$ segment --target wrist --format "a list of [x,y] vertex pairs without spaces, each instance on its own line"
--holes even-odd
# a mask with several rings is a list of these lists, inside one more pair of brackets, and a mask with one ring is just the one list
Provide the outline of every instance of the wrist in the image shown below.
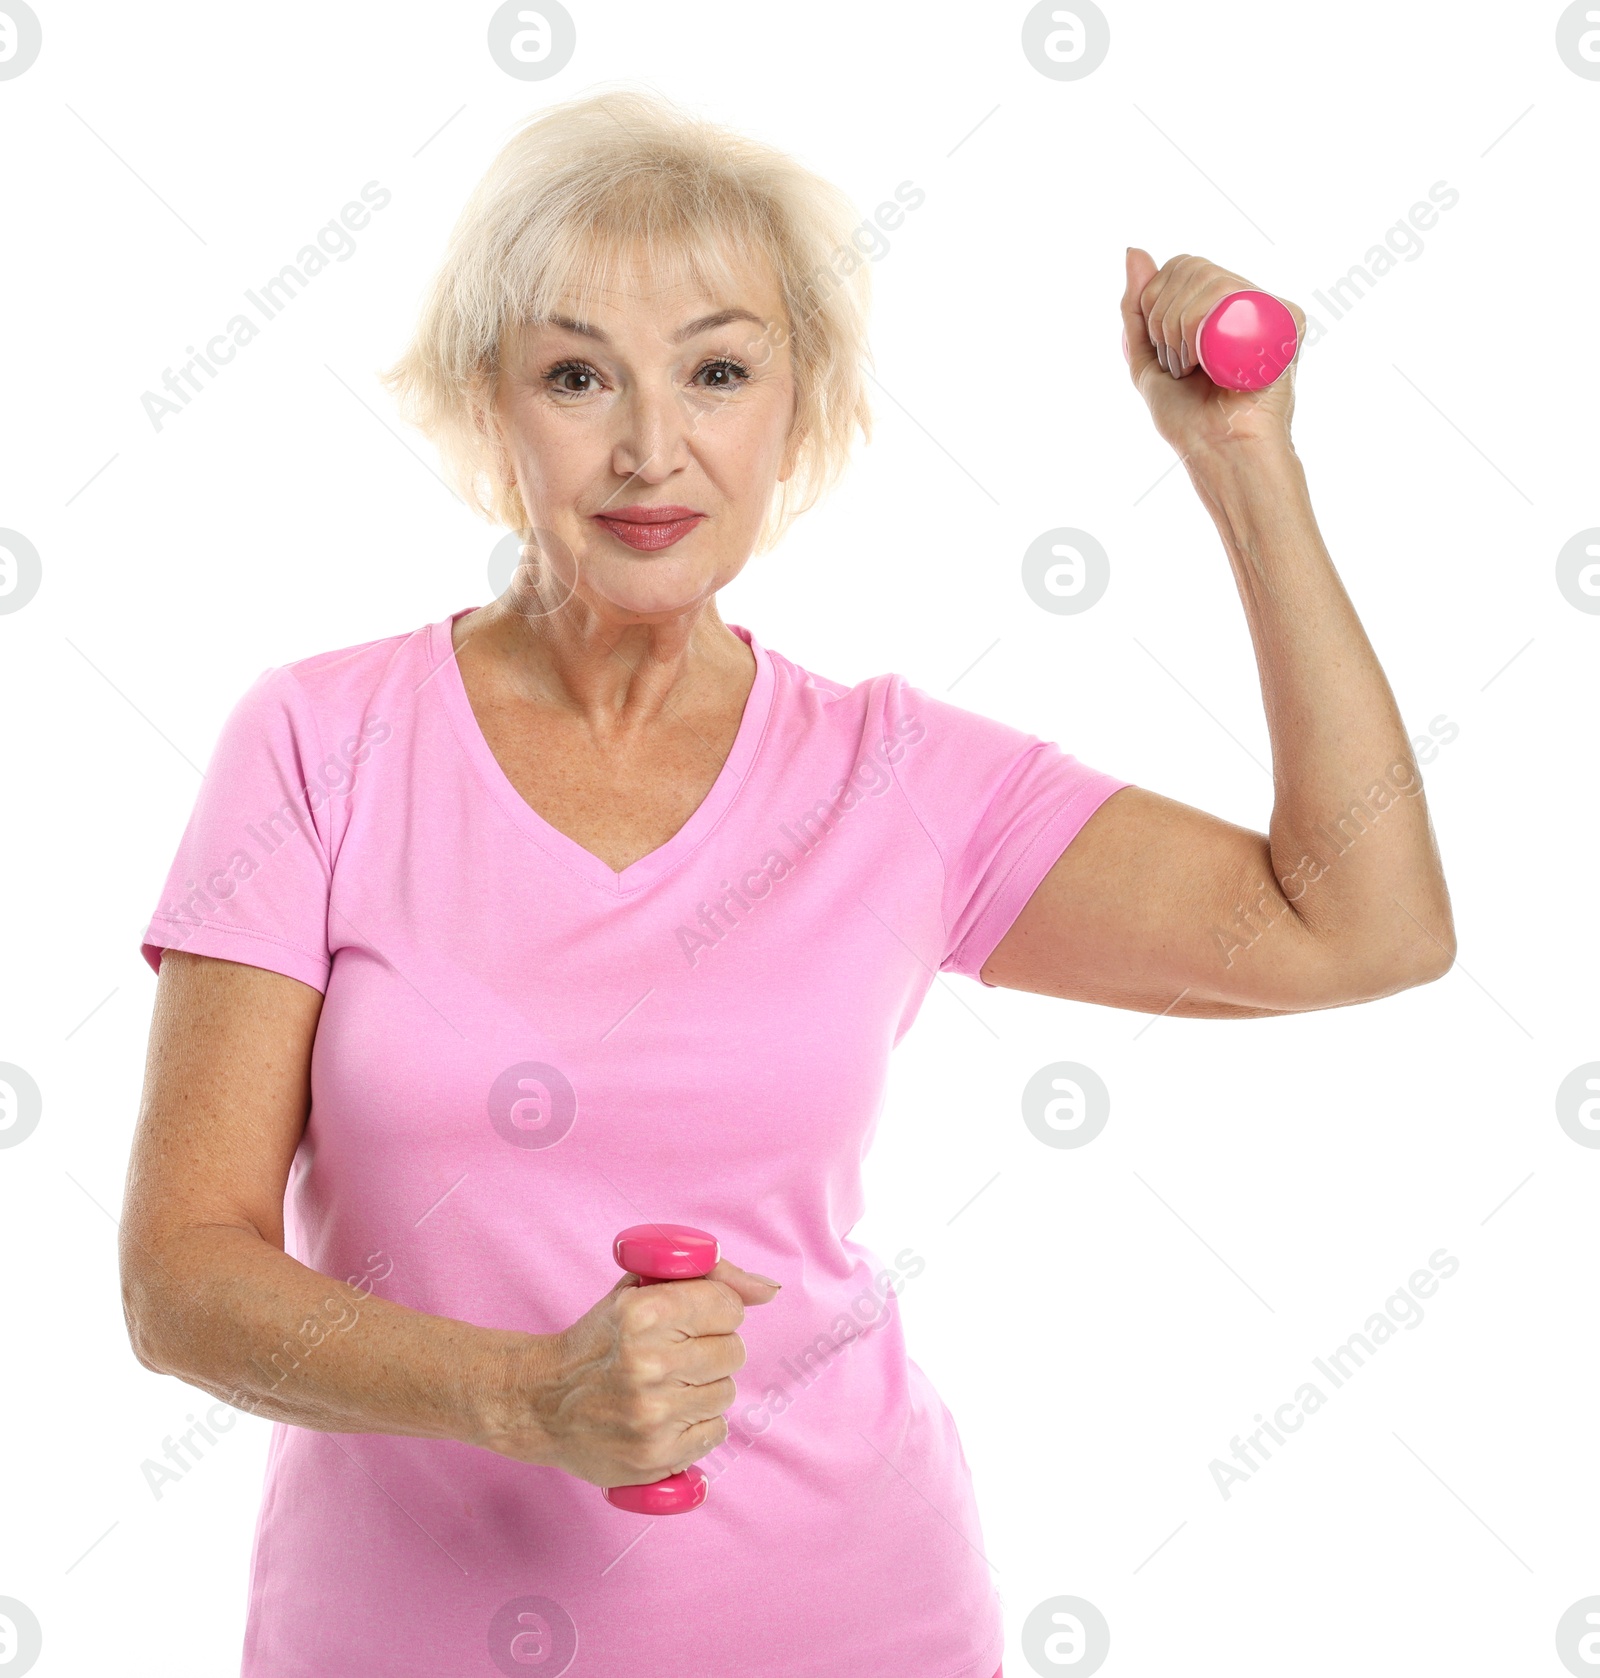
[[1207,451],[1201,457],[1185,459],[1192,485],[1217,530],[1248,611],[1254,613],[1281,591],[1289,574],[1322,551],[1305,475],[1298,457],[1289,446],[1257,443]]
[[548,1440],[541,1427],[536,1396],[544,1380],[556,1336],[499,1331],[488,1334],[483,1345],[464,1368],[460,1407],[461,1425],[456,1434],[457,1440],[535,1464],[546,1464]]
[[1192,485],[1216,522],[1231,529],[1263,520],[1278,523],[1286,513],[1309,512],[1309,493],[1303,464],[1287,438],[1240,441],[1228,440],[1220,445],[1209,445],[1184,455],[1184,464]]
[[1255,481],[1272,482],[1303,475],[1303,464],[1286,432],[1264,435],[1229,436],[1200,445],[1183,453],[1183,463],[1191,478],[1221,487],[1248,484]]

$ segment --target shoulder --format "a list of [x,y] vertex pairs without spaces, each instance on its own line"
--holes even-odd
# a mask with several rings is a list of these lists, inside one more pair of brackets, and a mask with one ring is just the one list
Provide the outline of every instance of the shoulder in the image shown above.
[[865,725],[875,719],[892,722],[914,707],[919,694],[901,674],[887,671],[850,682],[821,674],[769,648],[764,648],[773,666],[776,682],[791,709],[805,711],[815,722],[846,726]]
[[974,765],[1012,764],[1018,756],[1048,745],[1040,736],[935,695],[892,669],[850,683],[825,676],[767,648],[787,709],[807,725],[821,729],[830,727],[878,740],[897,748],[889,761],[900,762],[900,747],[920,746],[931,770],[945,765],[950,759],[974,761]]
[[413,678],[426,663],[430,644],[438,626],[430,624],[407,631],[291,660],[264,674],[298,690],[318,709],[335,708],[354,699],[369,699],[389,688],[398,688],[409,673]]
[[296,658],[263,670],[235,704],[235,715],[241,721],[276,722],[295,733],[326,741],[331,748],[350,734],[369,738],[397,730],[405,713],[415,706],[418,690],[428,675],[429,653],[438,626],[426,625],[415,629]]

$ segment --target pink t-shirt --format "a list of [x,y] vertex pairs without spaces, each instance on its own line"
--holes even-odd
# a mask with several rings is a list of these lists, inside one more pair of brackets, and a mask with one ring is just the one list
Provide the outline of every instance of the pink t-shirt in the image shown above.
[[[619,1228],[651,1219],[709,1229],[732,1261],[785,1284],[772,1303],[749,1310],[728,1442],[701,1463],[713,1482],[703,1508],[665,1520],[616,1511],[591,1483],[464,1444],[275,1426],[253,1554],[244,1678],[366,1678],[499,1672],[603,1678],[991,1678],[1002,1654],[1002,1625],[964,1455],[950,1414],[906,1350],[894,1290],[925,1267],[913,1249],[882,1258],[849,1238],[863,1210],[860,1171],[883,1101],[889,1058],[939,971],[975,976],[1040,880],[1099,804],[1124,784],[1041,740],[882,675],[850,687],[806,672],[736,625],[758,668],[733,747],[706,799],[671,840],[619,873],[541,819],[515,791],[478,730],[452,651],[451,616],[424,628],[267,670],[227,718],[143,949],[153,967],[169,947],[274,970],[325,992],[311,1065],[311,1113],[288,1180],[288,1249],[306,1265],[406,1306],[508,1331],[560,1332],[618,1279],[610,1244]],[[350,1325],[336,1310],[291,1339],[282,1368]]]

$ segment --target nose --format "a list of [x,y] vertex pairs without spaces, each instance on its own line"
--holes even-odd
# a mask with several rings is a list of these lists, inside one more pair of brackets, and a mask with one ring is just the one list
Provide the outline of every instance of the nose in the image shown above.
[[661,482],[685,464],[694,417],[684,399],[669,380],[636,382],[616,409],[618,432],[613,449],[613,468],[620,476],[651,483]]

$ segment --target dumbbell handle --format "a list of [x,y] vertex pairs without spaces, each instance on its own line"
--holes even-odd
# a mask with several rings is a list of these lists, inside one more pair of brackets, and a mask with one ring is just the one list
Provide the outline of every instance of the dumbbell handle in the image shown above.
[[[1257,290],[1241,290],[1226,295],[1206,315],[1197,331],[1194,352],[1200,367],[1216,386],[1249,392],[1265,388],[1275,382],[1292,362],[1298,347],[1298,331],[1292,314],[1279,299]],[[1129,353],[1124,333],[1124,355]]]
[[[612,1250],[619,1267],[639,1275],[641,1285],[698,1278],[709,1273],[720,1259],[717,1239],[703,1231],[679,1224],[645,1223],[625,1229],[616,1236]],[[704,1503],[710,1486],[706,1474],[695,1464],[658,1482],[602,1488],[603,1496],[613,1506],[630,1512],[653,1515],[669,1515],[690,1511]]]

